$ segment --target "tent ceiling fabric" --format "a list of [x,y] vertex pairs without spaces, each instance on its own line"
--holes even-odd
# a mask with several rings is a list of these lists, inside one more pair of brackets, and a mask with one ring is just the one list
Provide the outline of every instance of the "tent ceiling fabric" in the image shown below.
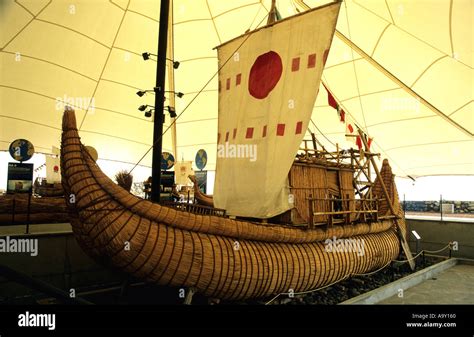
[[[0,150],[5,150],[15,138],[26,138],[32,141],[38,151],[48,153],[59,143],[62,108],[66,103],[76,108],[83,141],[97,149],[100,158],[136,163],[152,144],[152,122],[136,109],[140,104],[153,104],[153,94],[139,97],[134,93],[140,89],[153,89],[157,61],[142,61],[141,52],[156,53],[158,35],[159,1],[145,0],[115,0],[105,1],[75,0],[1,0],[0,5]],[[473,38],[472,19],[474,15],[474,4],[469,0],[400,1],[396,0],[348,0],[342,4],[337,29],[323,76],[323,81],[343,108],[374,141],[374,149],[390,159],[395,172],[399,176],[415,176],[449,174],[473,174],[473,108]],[[204,90],[177,121],[177,159],[193,160],[197,149],[204,148],[208,153],[208,169],[214,169],[216,159],[217,121],[217,76],[206,87],[202,88],[217,71],[216,46],[264,23],[271,0],[174,0],[173,12],[174,30],[174,56],[182,63],[175,73],[175,89],[186,94],[176,101],[177,114],[183,111],[199,91]],[[310,128],[328,149],[351,145],[344,138],[345,125],[339,122],[336,111],[327,105],[326,89],[321,85]],[[329,1],[278,0],[276,4],[283,17]],[[163,146],[166,151],[173,151],[170,131],[164,137]],[[150,153],[140,164],[151,165]]]

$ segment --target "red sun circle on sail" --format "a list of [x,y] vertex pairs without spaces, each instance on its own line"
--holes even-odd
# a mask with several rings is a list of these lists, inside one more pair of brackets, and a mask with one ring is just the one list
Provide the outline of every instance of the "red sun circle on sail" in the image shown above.
[[269,52],[259,55],[251,68],[249,77],[248,86],[249,93],[254,97],[258,99],[265,99],[275,87],[281,78],[283,66],[281,58],[275,51],[269,51]]

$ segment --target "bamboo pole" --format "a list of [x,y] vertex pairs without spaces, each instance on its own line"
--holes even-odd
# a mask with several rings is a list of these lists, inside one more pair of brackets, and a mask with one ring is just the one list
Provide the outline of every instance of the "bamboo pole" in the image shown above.
[[[414,270],[415,268],[415,263],[408,244],[401,230],[400,225],[398,221],[398,217],[393,219],[397,227],[398,231],[397,231],[402,247],[410,265],[411,269]],[[370,160],[373,166],[375,172],[380,182],[384,195],[386,199],[392,215],[396,216],[397,215],[393,207],[392,202],[382,177],[379,170],[373,157],[371,155]],[[363,143],[365,148],[368,149],[368,144],[366,139],[362,131],[358,128],[358,132]]]
[[[169,106],[176,110],[175,97],[175,83],[173,61],[174,63],[174,23],[173,0],[170,0],[170,8],[168,30],[168,38],[167,57],[168,81],[168,91],[170,91],[169,98]],[[171,129],[171,133],[172,149],[174,154],[176,158],[178,157],[177,146],[177,142],[176,123],[174,123],[174,118],[170,117]]]
[[272,0],[271,8],[269,13],[267,21],[267,25],[269,25],[275,22],[276,20],[276,0]]

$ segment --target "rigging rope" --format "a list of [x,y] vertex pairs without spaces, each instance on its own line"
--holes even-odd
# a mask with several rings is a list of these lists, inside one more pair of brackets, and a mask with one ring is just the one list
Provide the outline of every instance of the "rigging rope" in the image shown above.
[[[311,118],[310,120],[311,122],[314,126],[325,139],[331,144],[335,147],[336,147],[336,144],[335,144],[320,130]],[[320,144],[319,145],[323,146],[318,140],[316,141]]]

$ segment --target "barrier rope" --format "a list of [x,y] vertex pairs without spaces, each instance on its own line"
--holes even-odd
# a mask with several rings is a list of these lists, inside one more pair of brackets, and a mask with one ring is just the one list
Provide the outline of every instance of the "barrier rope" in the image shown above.
[[450,250],[453,244],[452,242],[449,243],[443,248],[439,250],[435,251],[423,250],[423,252],[426,252],[431,254],[438,253],[447,249],[449,246]]
[[357,276],[368,276],[376,273],[384,269],[388,266],[393,262],[403,263],[407,263],[411,260],[415,259],[422,254],[426,252],[431,254],[440,252],[452,247],[452,242],[449,242],[446,246],[441,249],[436,251],[422,250],[416,255],[410,259],[404,260],[391,260],[382,267],[374,271],[368,273],[356,274],[358,273],[349,274],[338,280],[322,287],[311,290],[304,291],[300,292],[294,292],[290,293],[288,292],[276,294],[272,299],[265,303],[265,305],[269,305],[278,298],[283,295],[292,295],[291,298],[295,295],[302,295],[319,291],[326,288],[334,285],[345,280],[350,277]]
[[411,258],[410,258],[406,260],[391,260],[394,262],[402,263],[406,263],[417,258],[418,256],[422,255],[424,251],[423,250],[421,251],[417,254]]

